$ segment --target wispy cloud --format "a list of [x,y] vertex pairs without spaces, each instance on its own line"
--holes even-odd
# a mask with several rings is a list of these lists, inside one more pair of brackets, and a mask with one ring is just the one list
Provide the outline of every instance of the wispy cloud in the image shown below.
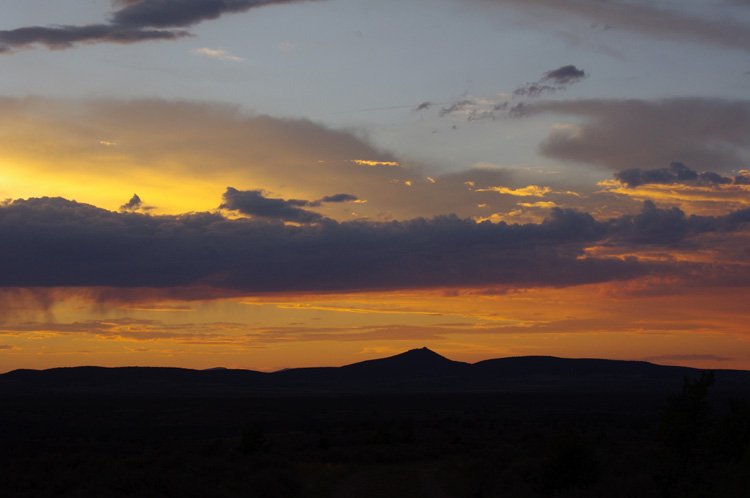
[[224,50],[220,49],[200,48],[189,51],[190,53],[196,55],[200,55],[219,60],[231,61],[238,62],[243,62],[247,60],[243,58],[236,56],[230,54]]
[[304,50],[303,48],[291,42],[281,42],[278,46],[279,51],[283,53],[290,54],[298,52],[303,52]]
[[476,189],[475,192],[495,192],[508,195],[524,197],[530,196],[537,197],[542,197],[551,192],[553,190],[549,187],[542,187],[534,185],[530,185],[526,187],[515,189],[500,186]]
[[[487,98],[478,98],[465,95],[459,100],[452,101],[447,107],[442,107],[439,112],[440,117],[456,114],[465,116],[468,122],[477,121],[494,120],[501,116],[517,113],[516,107],[524,105],[520,103],[511,109],[510,94],[500,93],[493,97]],[[588,78],[588,74],[583,70],[573,65],[567,65],[545,72],[539,80],[527,83],[515,89],[512,93],[512,98],[535,98],[545,94],[563,91],[573,84]],[[424,102],[414,110],[420,111],[428,109],[435,104]]]
[[552,93],[566,89],[567,87],[588,77],[584,70],[580,69],[573,65],[566,65],[553,70],[547,71],[538,81],[527,83],[513,91],[514,97],[537,97],[545,93]]
[[384,166],[399,167],[400,165],[398,162],[392,161],[362,160],[364,159],[353,159],[353,160],[348,161],[359,165],[372,166]]

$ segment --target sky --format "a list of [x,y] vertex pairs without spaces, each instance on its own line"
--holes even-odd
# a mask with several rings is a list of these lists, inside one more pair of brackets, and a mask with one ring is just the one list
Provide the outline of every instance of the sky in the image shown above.
[[102,0],[4,0],[0,26],[0,370],[86,365],[121,366],[227,367],[271,371],[289,367],[341,365],[426,347],[460,362],[521,355],[609,358],[708,368],[750,369],[750,46],[750,1],[744,0]]

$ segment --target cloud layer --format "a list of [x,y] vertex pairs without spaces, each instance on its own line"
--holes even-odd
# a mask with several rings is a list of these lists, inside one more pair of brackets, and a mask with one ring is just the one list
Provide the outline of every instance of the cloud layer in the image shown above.
[[724,176],[714,172],[697,172],[678,162],[672,162],[668,168],[649,169],[635,168],[615,172],[614,178],[631,188],[649,184],[686,185],[706,186],[725,185],[750,185],[750,177],[744,175]]
[[193,35],[186,31],[174,28],[188,27],[206,20],[215,19],[225,14],[238,13],[265,5],[291,3],[300,0],[116,0],[113,5],[120,8],[113,12],[109,23],[105,23],[82,26],[34,26],[0,31],[0,53],[6,53],[18,49],[40,44],[52,49],[63,49],[72,47],[77,43],[97,43],[106,42],[123,44],[157,40],[173,40]]
[[217,213],[197,213],[178,216],[152,216],[129,212],[113,212],[60,198],[39,198],[12,201],[0,207],[0,248],[5,256],[0,264],[0,287],[69,287],[88,286],[168,288],[198,285],[241,293],[347,291],[403,288],[501,286],[565,286],[632,278],[650,274],[681,275],[696,268],[678,264],[649,263],[632,259],[585,257],[585,248],[599,244],[645,245],[669,247],[675,244],[699,244],[701,234],[745,232],[750,221],[750,209],[719,217],[688,217],[678,209],[660,209],[648,201],[640,214],[600,222],[585,213],[555,208],[543,223],[520,225],[480,223],[451,216],[383,223],[321,221],[313,225],[289,226],[276,220],[298,217],[296,202],[283,201],[268,203],[258,194],[229,189],[224,203],[248,201],[254,214],[261,208],[271,222],[248,219],[228,219]]
[[[524,9],[532,15],[554,22],[560,22],[560,16],[567,16],[588,21],[596,28],[607,30],[611,29],[628,31],[655,38],[706,43],[744,51],[750,50],[750,26],[737,19],[703,17],[698,15],[692,15],[679,4],[668,2],[635,2],[619,0],[612,0],[605,2],[598,0],[475,0],[501,6],[510,5]],[[733,3],[745,5],[745,1],[739,0]]]
[[681,162],[710,170],[727,171],[744,169],[750,149],[747,139],[750,134],[750,101],[743,101],[697,98],[677,98],[651,101],[643,100],[593,100],[549,101],[519,104],[510,113],[517,118],[541,114],[554,114],[568,118],[573,122],[553,130],[539,148],[542,153],[552,158],[586,163],[616,170],[639,168],[654,169],[673,162]]
[[[183,29],[207,20],[212,20],[228,14],[242,13],[254,8],[269,5],[295,3],[308,0],[113,0],[114,7],[109,22],[82,26],[28,26],[0,32],[0,54],[40,44],[53,49],[69,48],[78,43],[133,43],[142,41],[173,40],[193,35]],[[479,2],[524,9],[530,15],[558,23],[561,16],[588,21],[595,28],[604,30],[619,29],[655,38],[706,43],[746,51],[750,45],[750,27],[735,19],[718,19],[689,14],[683,9],[676,9],[670,4],[646,4],[623,1],[573,0],[562,2],[555,0],[474,0]],[[746,3],[738,0],[734,4],[741,6]]]

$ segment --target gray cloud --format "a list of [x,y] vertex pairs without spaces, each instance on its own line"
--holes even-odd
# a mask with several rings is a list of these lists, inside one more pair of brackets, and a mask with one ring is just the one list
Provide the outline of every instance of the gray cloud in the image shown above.
[[324,218],[317,213],[300,208],[311,204],[307,201],[297,200],[272,199],[264,196],[261,190],[240,191],[229,186],[223,196],[223,202],[219,207],[223,209],[234,210],[246,215],[266,219],[302,223],[308,223],[320,221]]
[[[683,275],[714,271],[710,268],[677,262],[654,262],[585,256],[585,248],[600,244],[628,246],[637,245],[699,247],[701,234],[747,231],[750,226],[750,208],[717,217],[687,216],[677,208],[661,209],[647,201],[641,213],[599,222],[587,213],[554,208],[542,223],[518,225],[481,223],[451,215],[390,222],[336,222],[299,208],[309,202],[266,199],[258,192],[228,189],[224,200],[254,213],[264,213],[263,219],[228,219],[218,213],[196,213],[172,216],[109,211],[60,198],[39,198],[13,201],[0,206],[0,287],[103,287],[117,289],[137,288],[140,296],[148,295],[144,288],[196,288],[181,295],[202,298],[230,293],[347,291],[404,288],[502,286],[565,286],[634,278],[645,275]],[[277,222],[281,219],[319,221],[295,227]],[[722,275],[732,274],[736,280],[738,272],[727,267]]]
[[337,194],[330,196],[326,196],[319,200],[314,202],[321,203],[337,203],[350,202],[360,200],[356,196],[348,194]]
[[606,221],[607,243],[620,244],[637,244],[675,246],[679,243],[683,248],[696,247],[700,242],[696,237],[702,234],[722,232],[727,233],[740,230],[747,231],[750,220],[750,209],[741,209],[722,216],[702,216],[694,215],[688,216],[680,209],[676,207],[668,208],[658,208],[653,201],[648,200],[643,203],[642,211],[635,215],[627,215]]
[[[24,27],[0,32],[0,53],[6,53],[15,49],[27,47],[38,43],[51,48],[67,48],[79,42],[92,43],[104,42],[127,43],[149,40],[167,40],[190,36],[188,32],[169,29],[190,26],[228,14],[238,13],[266,5],[293,3],[305,0],[113,0],[115,9],[109,23],[81,26]],[[619,1],[580,0],[561,2],[557,0],[476,0],[526,9],[532,15],[553,16],[556,20],[562,15],[586,19],[595,25],[605,26],[609,29],[622,29],[660,39],[689,40],[720,45],[745,51],[750,50],[750,27],[738,21],[727,19],[719,20],[688,15],[676,9],[660,8],[656,6]],[[745,0],[733,0],[738,7],[746,5]]]
[[465,109],[470,106],[475,104],[473,100],[465,99],[452,103],[448,108],[442,108],[439,113],[439,116],[442,117],[448,114],[461,111]]
[[[604,235],[604,228],[585,213],[555,209],[545,223],[525,225],[479,223],[451,216],[382,223],[350,222],[342,223],[326,220],[318,224],[295,226],[250,219],[230,220],[216,213],[200,213],[178,216],[160,216],[113,212],[59,198],[39,198],[12,202],[0,207],[0,249],[5,256],[0,263],[0,287],[64,287],[68,286],[157,287],[203,286],[240,292],[320,291],[466,286],[502,283],[509,285],[567,285],[633,277],[649,270],[638,262],[582,258],[583,248]],[[275,214],[296,206],[283,204],[271,209]]]
[[309,223],[318,222],[324,219],[323,215],[301,208],[306,207],[318,207],[325,203],[339,203],[357,201],[358,197],[348,194],[338,194],[311,201],[293,199],[289,200],[266,198],[262,190],[241,191],[229,186],[223,195],[223,202],[219,207],[223,209],[238,211],[243,214],[258,218],[299,223]]
[[[503,6],[509,5],[526,10],[529,14],[559,23],[561,16],[568,16],[587,20],[595,26],[602,26],[606,29],[629,31],[661,40],[692,41],[711,44],[750,52],[750,26],[738,20],[723,17],[719,19],[690,15],[677,4],[662,5],[658,2],[641,2],[637,3],[620,0],[611,0],[604,2],[600,0],[573,0],[569,1],[549,0],[475,0],[485,3],[491,3]],[[746,0],[733,0],[735,4],[747,5]]]
[[126,203],[120,207],[120,210],[125,211],[130,211],[138,209],[142,206],[142,202],[140,198],[137,194],[134,194],[132,198]]
[[703,172],[699,173],[678,162],[672,162],[668,168],[649,169],[633,168],[616,172],[613,177],[631,188],[647,184],[673,184],[696,185],[750,185],[750,177],[742,175],[725,176],[712,172]]
[[513,96],[533,97],[537,97],[545,93],[554,93],[558,88],[554,86],[543,84],[536,82],[528,83],[523,86],[518,88],[513,91]]
[[133,5],[144,2],[146,0],[112,0],[112,5],[116,7],[122,7],[124,6]]
[[224,14],[243,12],[255,7],[273,4],[290,3],[299,0],[115,0],[112,5],[120,8],[112,13],[110,23],[95,24],[80,26],[34,26],[0,31],[0,53],[7,53],[17,49],[40,44],[52,49],[67,49],[78,43],[98,43],[105,42],[125,44],[143,41],[164,40],[173,40],[193,35],[187,31],[170,28],[187,27],[206,20],[216,19]]
[[541,81],[547,81],[552,82],[557,85],[569,85],[579,81],[587,77],[587,74],[582,70],[573,65],[567,65],[545,73]]
[[98,24],[82,26],[28,27],[0,31],[0,54],[10,52],[15,49],[40,44],[52,49],[63,49],[72,47],[76,43],[89,43],[106,42],[126,44],[144,41],[173,40],[193,35],[183,30],[157,30],[136,28],[106,24]]
[[292,3],[298,0],[145,0],[136,2],[130,2],[112,15],[112,24],[127,26],[168,28],[169,27],[187,27],[206,20],[216,19],[222,15],[243,12],[255,7],[275,4]]
[[[499,112],[507,111],[509,104],[507,101],[486,103],[488,102],[478,103],[473,100],[467,99],[463,99],[452,102],[446,103],[450,106],[441,108],[438,114],[440,118],[453,113],[462,113],[466,115],[467,121],[495,120]],[[425,110],[434,104],[426,102],[419,106],[416,110]]]
[[528,83],[514,90],[513,95],[519,97],[537,97],[545,93],[553,93],[557,91],[566,89],[567,87],[588,77],[588,75],[582,70],[573,65],[567,65],[556,69],[548,71],[537,81]]
[[538,114],[550,113],[574,118],[581,123],[555,129],[540,146],[541,152],[550,157],[571,161],[587,163],[617,170],[631,169],[634,163],[648,169],[657,168],[676,160],[684,163],[701,165],[720,170],[738,170],[746,167],[746,158],[750,148],[747,138],[750,134],[750,101],[740,101],[694,98],[678,98],[652,101],[638,100],[594,100],[548,101],[514,106],[509,113],[513,117],[526,117]]

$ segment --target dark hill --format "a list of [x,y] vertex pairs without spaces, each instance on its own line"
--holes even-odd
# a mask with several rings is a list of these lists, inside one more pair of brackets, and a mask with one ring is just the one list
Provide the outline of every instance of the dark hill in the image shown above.
[[[422,348],[385,358],[365,361],[340,367],[289,369],[273,373],[225,369],[195,370],[175,368],[131,367],[114,368],[92,367],[57,368],[46,370],[16,370],[0,376],[0,394],[100,393],[105,394],[187,395],[263,395],[400,393],[581,392],[673,392],[680,389],[684,377],[693,378],[700,376],[700,371],[692,368],[655,365],[647,362],[592,359],[570,359],[539,356],[500,358],[471,364],[450,360],[426,348]],[[745,396],[750,392],[750,371],[717,370],[715,389]]]
[[365,361],[341,367],[341,371],[345,372],[347,375],[360,376],[376,375],[392,378],[412,378],[416,377],[433,378],[458,376],[467,372],[470,367],[468,363],[450,360],[426,348],[412,350],[390,357]]
[[291,369],[275,373],[273,382],[286,392],[297,390],[304,392],[345,392],[352,393],[375,392],[391,392],[395,393],[408,392],[427,392],[446,391],[449,385],[455,387],[454,391],[460,390],[456,380],[463,378],[470,368],[469,364],[450,360],[426,348],[412,350],[390,357],[364,361],[340,367]]

